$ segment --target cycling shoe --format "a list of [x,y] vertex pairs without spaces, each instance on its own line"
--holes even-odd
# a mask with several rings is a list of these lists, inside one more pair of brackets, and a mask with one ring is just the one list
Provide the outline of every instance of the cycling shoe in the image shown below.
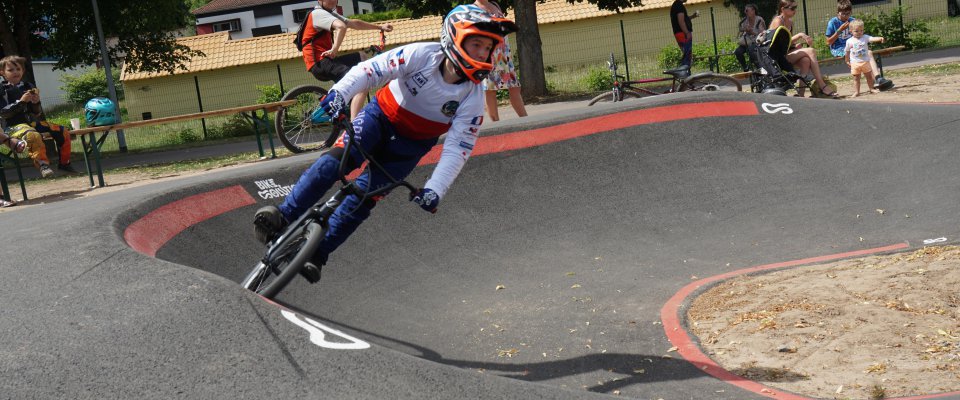
[[277,236],[287,224],[280,210],[275,206],[264,206],[256,212],[254,221],[255,233],[256,239],[262,243],[267,244]]

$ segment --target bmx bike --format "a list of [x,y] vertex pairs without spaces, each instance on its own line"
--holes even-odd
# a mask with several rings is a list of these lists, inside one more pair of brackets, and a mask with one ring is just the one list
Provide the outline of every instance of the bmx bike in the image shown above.
[[328,200],[321,199],[296,220],[291,223],[274,239],[267,244],[267,250],[261,259],[240,283],[245,288],[255,292],[268,299],[272,299],[295,277],[299,274],[307,261],[309,261],[325,236],[329,218],[348,195],[355,195],[361,198],[360,205],[369,199],[386,193],[398,187],[405,187],[413,194],[419,190],[406,181],[395,179],[360,146],[355,146],[367,164],[367,168],[373,168],[381,172],[389,179],[390,183],[380,188],[368,191],[364,191],[353,181],[347,179],[343,172],[354,141],[354,130],[348,118],[342,116],[332,122],[336,129],[341,130],[347,135],[338,173],[341,186]]
[[[329,121],[317,123],[313,122],[311,116],[313,112],[318,107],[320,102],[327,94],[327,90],[317,85],[308,84],[294,87],[282,97],[281,101],[292,100],[297,100],[293,105],[279,108],[275,116],[275,128],[281,142],[288,150],[294,153],[300,153],[328,148],[332,146],[339,134],[334,124]],[[363,51],[376,56],[385,50],[386,37],[384,32],[380,31],[380,45],[371,45]]]
[[[653,78],[627,81],[623,75],[617,74],[617,64],[612,52],[607,63],[611,73],[612,81],[611,89],[589,100],[588,107],[600,102],[617,102],[622,101],[626,98],[635,98],[687,91],[733,91],[738,92],[742,90],[741,84],[735,79],[727,75],[708,72],[690,75],[689,67],[683,66],[662,72],[671,77]],[[662,89],[650,88],[640,85],[649,85],[667,81],[671,82],[670,86]]]

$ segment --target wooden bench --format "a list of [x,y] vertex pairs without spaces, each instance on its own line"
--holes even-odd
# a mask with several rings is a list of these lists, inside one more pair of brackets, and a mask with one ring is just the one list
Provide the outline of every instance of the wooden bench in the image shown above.
[[[882,57],[904,50],[906,47],[901,45],[892,47],[874,50],[871,50],[876,60],[878,69],[879,69],[877,76],[883,76],[883,72]],[[827,65],[836,63],[845,62],[845,57],[831,57],[833,58],[824,59],[819,61],[820,66]]]
[[[85,166],[91,187],[104,187],[105,185],[101,163],[100,150],[110,131],[163,124],[167,123],[200,119],[217,116],[236,114],[241,114],[248,118],[253,124],[260,156],[265,158],[265,153],[261,137],[261,126],[267,135],[272,158],[276,157],[273,136],[270,131],[268,116],[281,108],[294,104],[297,100],[288,100],[261,104],[231,108],[153,119],[127,122],[108,126],[102,126],[72,130],[68,133],[80,137],[82,145]],[[27,196],[17,155],[11,157],[0,154],[0,158],[14,161],[17,170],[24,201]],[[0,162],[0,184],[5,194],[9,194],[2,164]],[[99,179],[94,183],[94,171]]]
[[[8,147],[3,147],[0,151],[0,188],[2,188],[2,193],[0,197],[8,201],[13,200],[10,196],[4,163],[5,162],[10,162],[16,170],[21,191],[21,196],[24,201],[28,200],[22,171],[21,160],[31,160],[28,156],[17,153]],[[50,146],[54,138],[48,133],[40,133],[45,145]]]
[[2,187],[2,192],[0,195],[4,199],[8,201],[12,201],[10,194],[4,166],[3,165],[4,162],[8,161],[12,163],[16,169],[19,181],[23,200],[28,200],[22,172],[20,164],[20,155],[14,151],[10,150],[9,153],[5,149],[0,151],[0,187]]

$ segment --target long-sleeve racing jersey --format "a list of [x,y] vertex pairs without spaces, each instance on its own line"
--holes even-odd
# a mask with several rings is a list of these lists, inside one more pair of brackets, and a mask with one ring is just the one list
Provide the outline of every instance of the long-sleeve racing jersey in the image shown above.
[[468,80],[453,85],[444,81],[441,71],[445,57],[439,43],[415,43],[393,49],[359,64],[331,88],[349,99],[357,94],[385,84],[376,94],[377,102],[400,136],[412,139],[425,139],[436,138],[446,133],[440,159],[425,187],[434,190],[442,199],[472,152],[477,139],[484,112],[482,87]]

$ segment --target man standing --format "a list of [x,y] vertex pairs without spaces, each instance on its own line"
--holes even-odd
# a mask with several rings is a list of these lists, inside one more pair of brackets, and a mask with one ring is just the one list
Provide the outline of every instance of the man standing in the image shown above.
[[699,16],[699,11],[695,11],[692,15],[688,14],[684,4],[688,0],[675,0],[671,6],[670,15],[673,32],[678,45],[682,50],[681,64],[690,67],[692,63],[692,25],[691,20]]
[[[303,50],[303,58],[307,69],[317,80],[338,82],[350,69],[361,61],[359,52],[352,53],[341,57],[337,57],[347,29],[392,31],[393,27],[389,24],[379,25],[359,20],[348,19],[336,12],[338,0],[318,0],[319,5],[309,14],[305,23],[302,40]],[[351,102],[351,108],[353,115],[360,110],[365,100],[365,93],[360,93]]]

